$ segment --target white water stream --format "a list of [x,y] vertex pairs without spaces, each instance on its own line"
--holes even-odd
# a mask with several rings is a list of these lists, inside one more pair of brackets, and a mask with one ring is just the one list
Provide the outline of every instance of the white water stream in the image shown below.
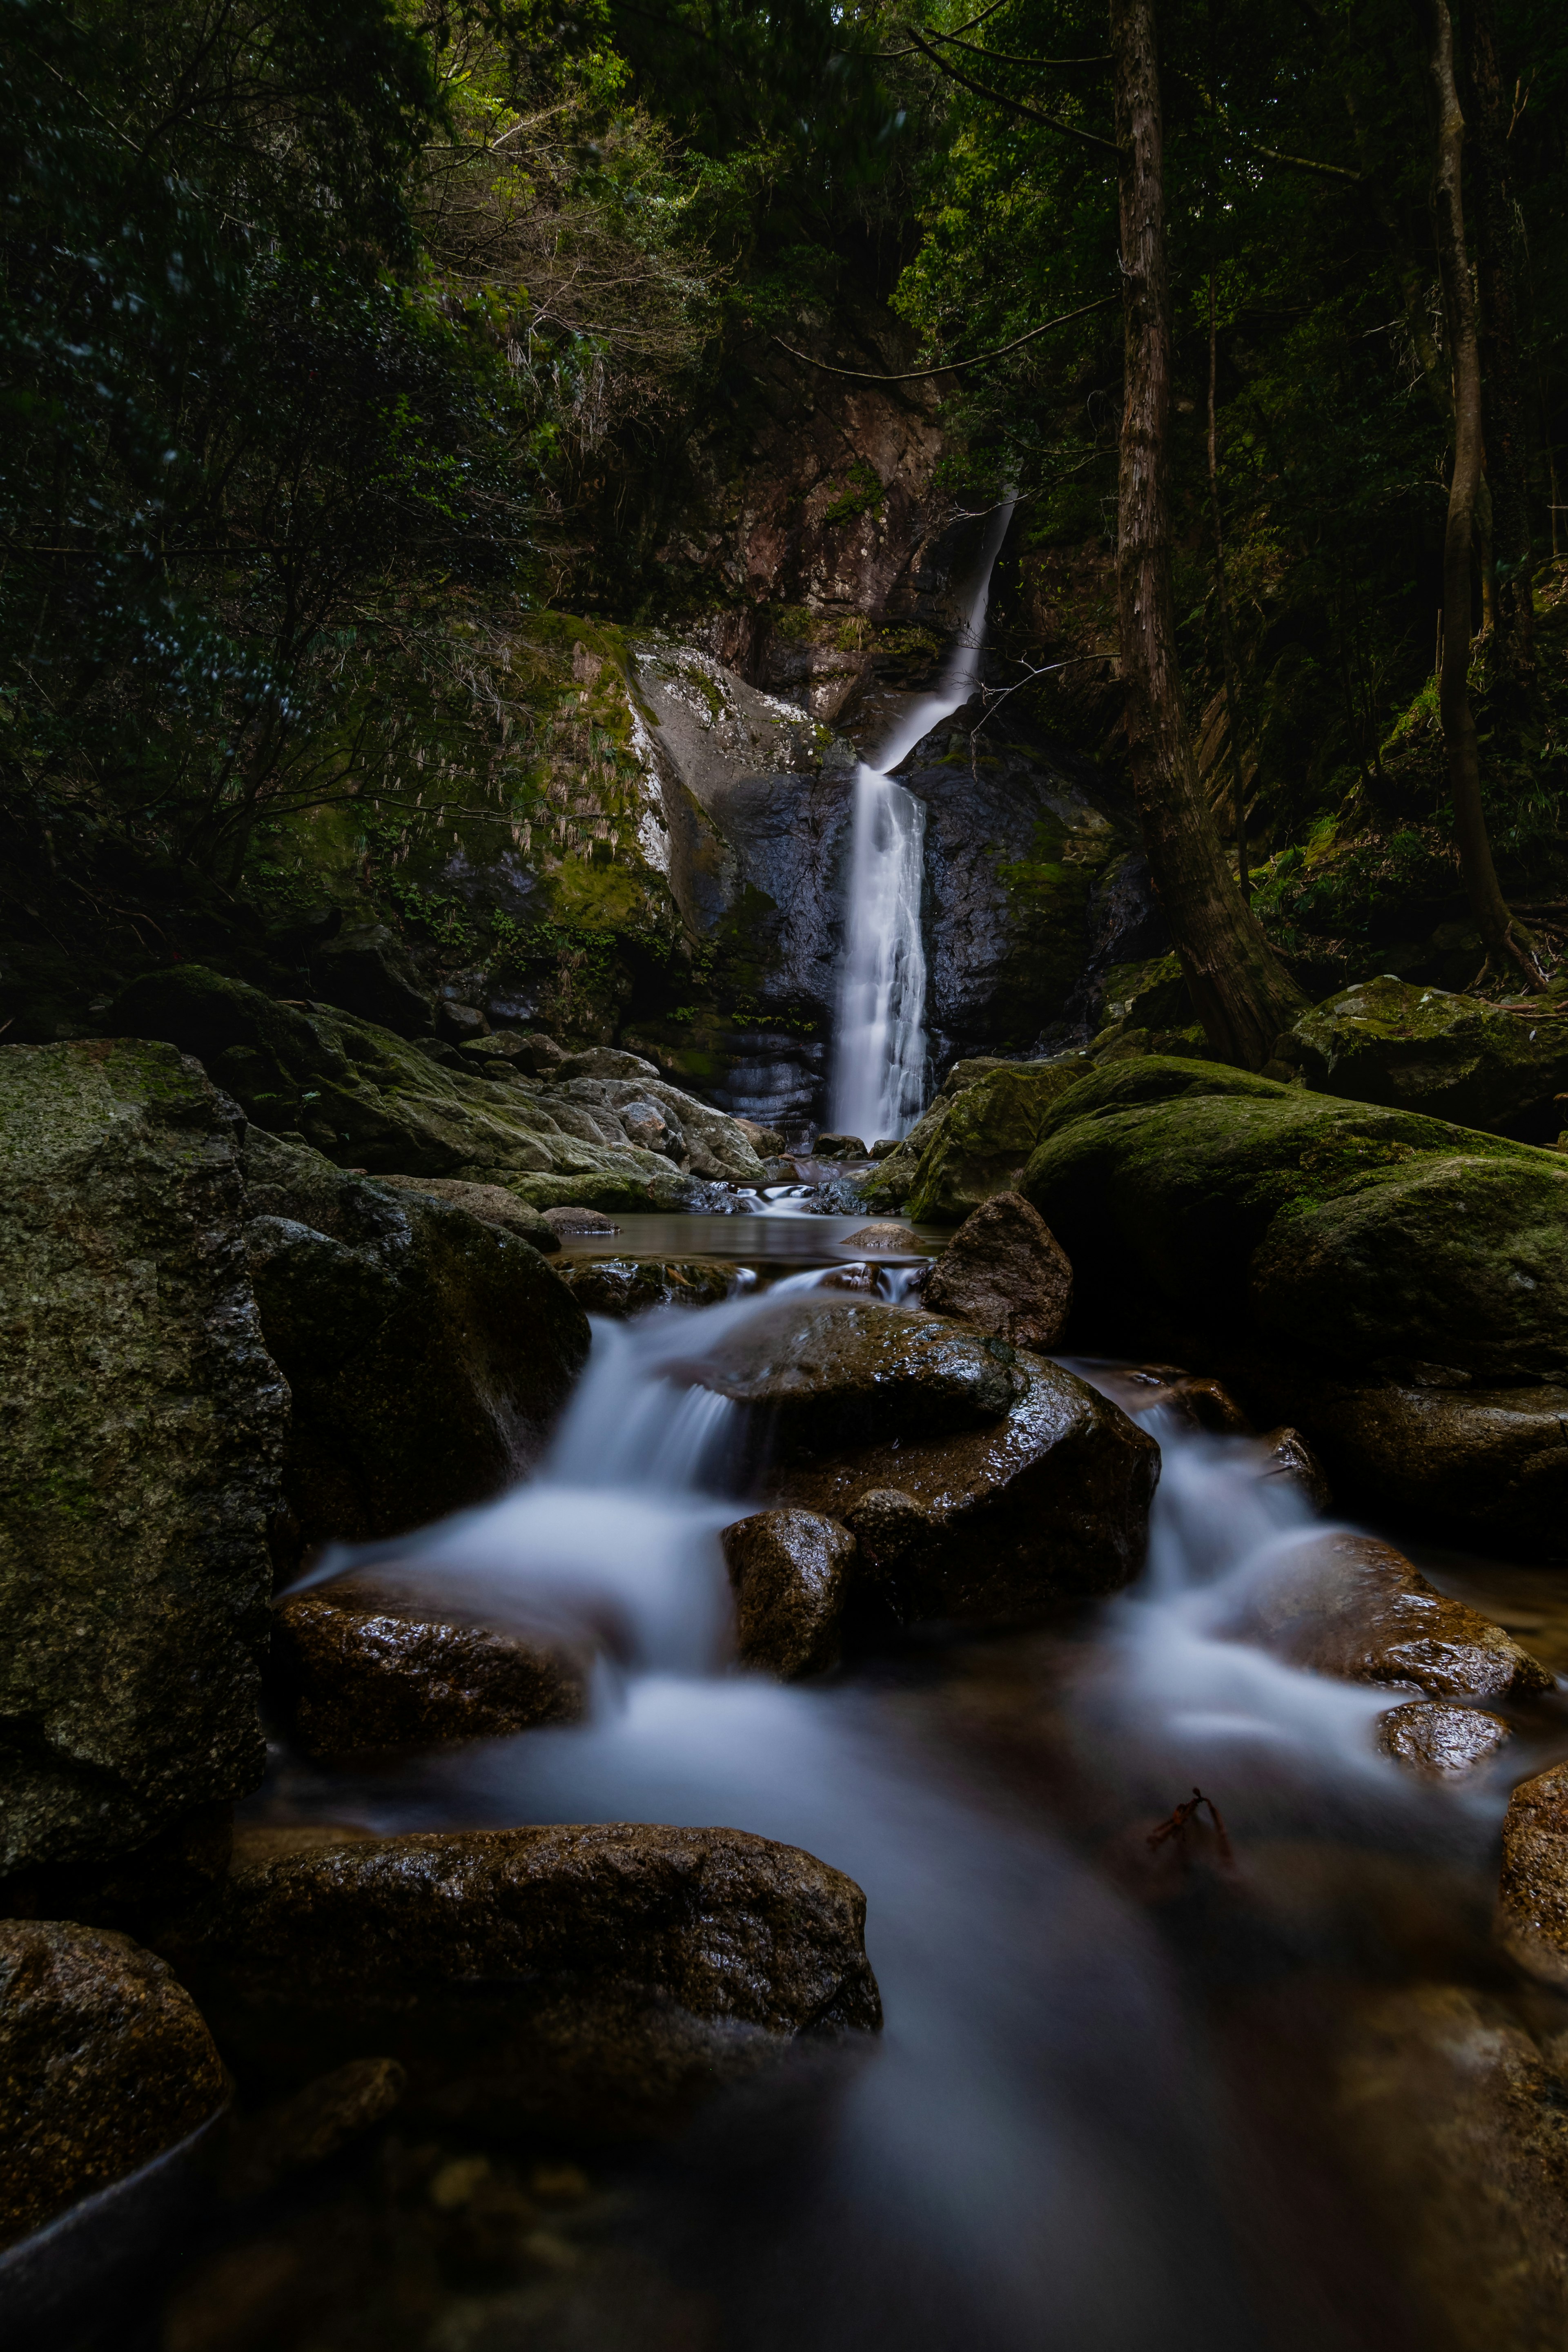
[[867,1141],[904,1136],[924,1108],[926,1049],[925,1017],[927,975],[922,928],[925,809],[891,773],[922,739],[972,696],[977,677],[992,572],[1014,509],[1009,498],[989,517],[972,587],[941,683],[934,693],[912,698],[874,753],[854,770],[850,882],[831,1097],[831,1126]]
[[[880,2044],[802,2064],[794,2108],[742,2101],[700,2133],[666,2183],[665,2236],[685,2242],[724,2304],[726,2352],[905,2346],[916,2351],[1250,2352],[1282,2340],[1235,2244],[1238,2198],[1226,2106],[1150,1920],[1104,1873],[873,1679],[794,1689],[734,1669],[719,1529],[744,1507],[724,1493],[735,1410],[692,1381],[708,1347],[778,1301],[773,1291],[706,1310],[664,1310],[630,1326],[596,1325],[592,1360],[545,1467],[510,1496],[405,1542],[327,1562],[398,1570],[416,1589],[524,1627],[587,1630],[602,1646],[591,1721],[471,1748],[389,1783],[320,1790],[321,1809],[383,1831],[464,1822],[634,1821],[738,1827],[802,1846],[856,1877],[868,1896],[867,1942],[887,2011]],[[1414,1789],[1375,1748],[1372,1721],[1387,1696],[1298,1672],[1213,1631],[1218,1607],[1316,1523],[1249,1444],[1161,1429],[1165,1459],[1146,1577],[1107,1612],[1075,1700],[1084,1749],[1116,1754],[1173,1802],[1197,1780],[1223,1798],[1237,1839],[1328,1810],[1364,1826],[1446,1819],[1445,1835],[1484,1839],[1497,1795]],[[1314,2347],[1363,2347],[1335,2318],[1312,2337]]]

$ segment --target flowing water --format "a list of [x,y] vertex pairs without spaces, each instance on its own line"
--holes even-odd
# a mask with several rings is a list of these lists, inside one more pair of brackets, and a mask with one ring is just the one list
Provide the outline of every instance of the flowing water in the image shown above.
[[912,698],[876,751],[854,772],[851,868],[831,1088],[831,1125],[866,1141],[904,1136],[924,1108],[926,1055],[925,1015],[927,974],[922,925],[925,811],[923,803],[893,779],[893,772],[925,735],[970,698],[977,678],[991,577],[1013,511],[1009,499],[989,517],[975,578],[941,683],[934,693]]
[[[488,1744],[370,1783],[295,1771],[288,1808],[379,1829],[606,1820],[736,1826],[804,1847],[860,1881],[887,2027],[877,2043],[805,2055],[762,2088],[719,2102],[695,2133],[626,2175],[616,2230],[675,2285],[680,2324],[659,2294],[598,2309],[590,2270],[565,2334],[533,2336],[503,2294],[474,2341],[486,2352],[569,2344],[573,2352],[782,2352],[786,2346],[950,2352],[1162,2352],[1414,2346],[1422,2330],[1337,2154],[1317,2147],[1323,1983],[1428,1966],[1433,1939],[1466,1948],[1488,1880],[1505,1784],[1496,1774],[1451,1789],[1414,1784],[1375,1748],[1373,1721],[1388,1696],[1294,1670],[1221,1632],[1228,1604],[1320,1525],[1250,1444],[1152,1423],[1164,1453],[1146,1572],[1127,1594],[1013,1641],[915,1643],[817,1686],[786,1688],[735,1667],[719,1530],[733,1517],[734,1408],[692,1380],[703,1356],[780,1292],[756,1290],[721,1306],[596,1327],[591,1361],[545,1465],[508,1496],[396,1546],[335,1559],[523,1627],[587,1631],[603,1656],[588,1722]],[[1200,1831],[1152,1853],[1145,1833],[1197,1784],[1223,1804],[1235,1865]],[[783,1276],[784,1289],[814,1286],[836,1251],[817,1234],[817,1262]],[[1114,1368],[1075,1367],[1118,1395]]]

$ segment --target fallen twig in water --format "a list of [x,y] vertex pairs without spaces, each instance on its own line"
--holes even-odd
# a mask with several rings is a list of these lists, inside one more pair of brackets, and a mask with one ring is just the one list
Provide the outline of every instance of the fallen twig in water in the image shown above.
[[1171,1839],[1183,1840],[1189,1822],[1206,1808],[1216,1834],[1220,1860],[1227,1865],[1233,1865],[1234,1856],[1227,1831],[1218,1807],[1195,1786],[1191,1798],[1177,1804],[1171,1815],[1149,1833],[1146,1842],[1152,1851]]

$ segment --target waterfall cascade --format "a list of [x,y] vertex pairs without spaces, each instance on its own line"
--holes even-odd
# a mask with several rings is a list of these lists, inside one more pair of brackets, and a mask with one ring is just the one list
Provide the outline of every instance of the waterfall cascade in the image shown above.
[[904,1135],[924,1108],[926,968],[921,924],[925,813],[923,803],[893,779],[893,772],[926,734],[969,698],[977,676],[991,577],[1014,508],[1009,498],[991,514],[957,636],[937,691],[913,698],[874,753],[855,768],[850,884],[831,1090],[831,1125],[867,1140]]

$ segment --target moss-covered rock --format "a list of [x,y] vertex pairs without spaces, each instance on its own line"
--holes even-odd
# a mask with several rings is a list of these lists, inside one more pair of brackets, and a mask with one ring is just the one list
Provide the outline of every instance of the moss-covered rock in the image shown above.
[[[1236,1329],[1305,1350],[1327,1369],[1440,1366],[1463,1378],[1508,1382],[1554,1380],[1568,1372],[1568,1170],[1555,1156],[1408,1113],[1348,1105],[1290,1087],[1220,1073],[1225,1092],[1196,1092],[1192,1066],[1150,1059],[1097,1076],[1058,1106],[1055,1126],[1031,1161],[1023,1187],[1070,1254],[1082,1310],[1079,1328],[1153,1321],[1148,1308],[1161,1305],[1186,1328]],[[1147,1097],[1163,1080],[1180,1089],[1163,1101]]]
[[141,1844],[191,1808],[242,1794],[259,1780],[265,1757],[257,1699],[272,1573],[267,1535],[281,1505],[280,1465],[289,1394],[262,1338],[240,1243],[245,1205],[231,1118],[199,1069],[169,1045],[121,1040],[0,1048],[0,1391],[6,1400],[0,1464],[0,1874],[43,1863],[107,1856]]
[[[307,1008],[278,1003],[258,989],[196,965],[144,975],[123,992],[108,1017],[141,1034],[166,1039],[198,1057],[256,1125],[273,1133],[296,1135],[335,1161],[381,1174],[409,1174],[506,1184],[536,1209],[580,1199],[606,1207],[673,1209],[684,1205],[690,1189],[682,1170],[664,1155],[633,1147],[618,1123],[607,1129],[582,1118],[562,1097],[548,1106],[540,1081],[518,1075],[504,1082],[442,1063],[391,1030],[315,1003]],[[549,1180],[538,1192],[517,1182],[534,1175]],[[738,1141],[736,1159],[758,1166],[748,1147]]]
[[1014,1189],[1033,1151],[1050,1107],[1080,1079],[1085,1065],[1074,1055],[1059,1061],[997,1065],[950,1096],[938,1099],[896,1152],[881,1161],[861,1189],[866,1204],[901,1207],[918,1223],[959,1223],[993,1194]]
[[[1568,1167],[1558,1155],[1405,1111],[1357,1105],[1222,1070],[1152,1057],[1096,1074],[1059,1104],[1022,1186],[1070,1254],[1075,1278],[1074,1331],[1096,1349],[1180,1345],[1262,1366],[1252,1384],[1321,1447],[1337,1490],[1375,1507],[1422,1490],[1408,1415],[1373,1407],[1429,1393],[1447,1413],[1444,1496],[1485,1509],[1495,1541],[1532,1544],[1568,1502],[1568,1446],[1550,1435],[1551,1414],[1476,1417],[1477,1454],[1466,1454],[1466,1393],[1542,1392],[1568,1380]],[[1500,1486],[1481,1475],[1499,1443],[1518,1472]]]
[[252,1131],[245,1155],[254,1215],[245,1235],[266,1341],[288,1377],[294,1399],[285,1484],[304,1544],[393,1536],[493,1495],[532,1463],[589,1350],[587,1318],[529,1243],[449,1203],[350,1177],[310,1150]]
[[1568,1019],[1554,1008],[1525,1003],[1514,1009],[1385,976],[1343,992],[1303,1016],[1291,1034],[1293,1057],[1312,1088],[1343,1097],[1428,1113],[1480,1129],[1511,1133],[1533,1141],[1551,1141],[1564,1126],[1560,1097],[1568,1087]]

